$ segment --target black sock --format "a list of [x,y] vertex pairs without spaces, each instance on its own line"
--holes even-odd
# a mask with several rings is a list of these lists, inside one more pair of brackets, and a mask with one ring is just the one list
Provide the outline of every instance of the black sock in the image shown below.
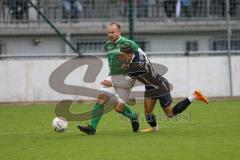
[[188,98],[185,99],[176,104],[174,108],[173,107],[173,111],[174,115],[176,115],[184,111],[191,103]]
[[156,118],[154,114],[150,113],[146,113],[145,116],[148,123],[151,127],[156,127],[157,125]]

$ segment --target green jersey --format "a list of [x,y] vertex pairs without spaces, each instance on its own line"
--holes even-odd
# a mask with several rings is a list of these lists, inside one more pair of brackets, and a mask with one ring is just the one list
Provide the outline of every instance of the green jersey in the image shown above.
[[107,55],[110,72],[109,75],[117,75],[126,74],[126,71],[123,71],[122,68],[122,63],[119,59],[120,47],[121,44],[126,43],[130,43],[132,48],[136,54],[139,48],[139,47],[135,42],[124,37],[120,37],[119,39],[114,42],[109,41],[105,44],[104,48],[105,48]]

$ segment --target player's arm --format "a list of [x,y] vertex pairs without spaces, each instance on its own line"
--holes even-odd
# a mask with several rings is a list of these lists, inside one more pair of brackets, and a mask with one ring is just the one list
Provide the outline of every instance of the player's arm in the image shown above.
[[138,47],[137,52],[145,56],[146,58],[146,54],[140,47],[139,49]]
[[130,40],[131,44],[131,47],[135,54],[141,54],[145,56],[146,58],[146,53],[133,41]]

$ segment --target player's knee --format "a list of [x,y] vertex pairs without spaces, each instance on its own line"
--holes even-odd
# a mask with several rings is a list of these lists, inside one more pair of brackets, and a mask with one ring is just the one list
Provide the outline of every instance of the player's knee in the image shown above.
[[119,113],[121,113],[122,110],[120,108],[116,107],[115,106],[115,111]]
[[169,106],[165,108],[163,108],[163,109],[165,113],[168,118],[173,118],[175,116],[171,107]]
[[175,116],[172,112],[170,113],[166,113],[166,114],[168,118],[173,118]]
[[119,113],[121,113],[123,111],[124,105],[123,103],[119,103],[115,105],[115,111]]
[[99,94],[101,95],[98,95],[97,99],[97,103],[101,104],[105,104],[109,99],[109,96],[104,94]]

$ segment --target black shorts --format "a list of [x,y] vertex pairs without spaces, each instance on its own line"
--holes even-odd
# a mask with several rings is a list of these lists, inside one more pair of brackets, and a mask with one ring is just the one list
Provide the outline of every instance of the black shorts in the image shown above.
[[[165,108],[169,106],[170,104],[171,106],[172,100],[171,93],[169,92],[167,93],[166,93],[163,95],[155,96],[150,98],[150,99],[154,99],[154,100],[158,99],[160,104],[162,108]],[[153,89],[153,87],[149,86],[145,86],[145,90],[148,91]]]

